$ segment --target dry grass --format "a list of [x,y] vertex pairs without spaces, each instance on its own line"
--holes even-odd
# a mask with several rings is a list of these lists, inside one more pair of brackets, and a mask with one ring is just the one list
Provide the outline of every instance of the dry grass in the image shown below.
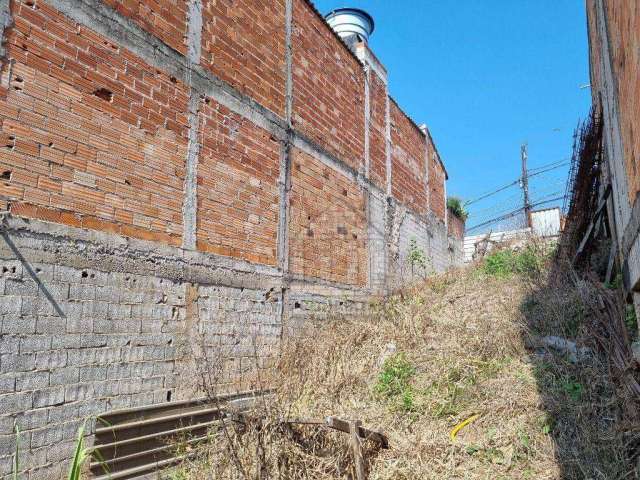
[[[533,277],[527,274],[490,275],[476,267],[440,275],[373,308],[373,313],[361,319],[336,318],[319,322],[302,335],[286,342],[276,376],[263,381],[275,387],[275,398],[253,412],[259,419],[248,427],[230,422],[196,459],[185,463],[169,475],[175,479],[226,478],[305,478],[314,479],[353,478],[346,435],[311,426],[288,426],[280,420],[293,417],[320,418],[330,415],[362,420],[365,426],[386,432],[392,448],[378,451],[370,445],[367,457],[370,479],[612,479],[635,478],[632,468],[633,447],[638,438],[638,423],[630,424],[603,357],[597,353],[572,364],[566,355],[541,348],[540,336],[551,334],[566,337],[595,349],[590,341],[589,284],[573,285],[556,271],[551,279],[545,269]],[[461,430],[454,442],[448,437],[452,428],[475,413],[479,418]]]

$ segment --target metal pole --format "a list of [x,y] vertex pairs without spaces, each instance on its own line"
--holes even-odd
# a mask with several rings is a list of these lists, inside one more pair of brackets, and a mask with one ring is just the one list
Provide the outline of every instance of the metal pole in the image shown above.
[[521,185],[523,190],[524,204],[524,209],[526,221],[526,226],[531,228],[531,206],[529,196],[528,184],[527,161],[528,156],[527,151],[527,145],[526,143],[521,146],[521,154],[522,170]]

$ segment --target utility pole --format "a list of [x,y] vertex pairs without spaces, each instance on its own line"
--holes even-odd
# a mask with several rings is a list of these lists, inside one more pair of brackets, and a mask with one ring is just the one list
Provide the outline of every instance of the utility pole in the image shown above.
[[521,145],[521,153],[522,171],[521,186],[523,190],[524,204],[524,208],[526,223],[526,227],[531,227],[531,206],[529,198],[528,182],[527,161],[528,156],[527,151],[527,143]]

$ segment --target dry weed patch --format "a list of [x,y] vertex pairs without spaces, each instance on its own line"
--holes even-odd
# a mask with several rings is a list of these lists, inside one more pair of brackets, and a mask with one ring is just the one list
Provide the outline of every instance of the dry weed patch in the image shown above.
[[[590,336],[594,312],[588,303],[590,284],[572,283],[558,269],[548,270],[548,258],[527,250],[525,260],[502,259],[495,262],[515,266],[508,274],[482,265],[437,276],[371,307],[371,313],[361,318],[334,318],[314,323],[304,335],[286,340],[275,375],[263,381],[274,389],[274,395],[252,413],[257,419],[249,425],[228,424],[226,436],[214,431],[215,441],[209,442],[200,455],[171,473],[174,479],[209,478],[258,478],[309,479],[354,478],[346,435],[312,425],[283,423],[283,419],[316,419],[331,415],[361,420],[365,426],[387,433],[391,449],[382,451],[365,441],[368,476],[373,479],[630,479],[638,437],[637,421],[627,415],[630,399],[621,398],[609,374],[608,362]],[[541,339],[548,335],[563,336],[591,353],[577,359],[544,345]],[[451,429],[469,418],[469,422],[452,438]]]

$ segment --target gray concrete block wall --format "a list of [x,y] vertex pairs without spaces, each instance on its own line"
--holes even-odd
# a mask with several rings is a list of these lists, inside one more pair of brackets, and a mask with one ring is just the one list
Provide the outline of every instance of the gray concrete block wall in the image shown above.
[[436,272],[444,272],[452,266],[452,253],[450,249],[450,244],[448,230],[444,222],[438,219],[431,219],[430,224],[432,225],[430,229],[432,234],[430,247],[430,251],[433,267]]
[[369,216],[368,235],[369,263],[369,277],[370,287],[376,291],[382,291],[385,287],[387,256],[387,250],[385,244],[386,235],[385,234],[386,200],[382,194],[376,195],[370,192],[368,203]]
[[[194,362],[202,359],[200,345],[216,354],[206,357],[216,369],[220,365],[219,389],[227,391],[258,387],[251,383],[253,369],[272,366],[281,336],[281,297],[268,274],[257,279],[237,271],[227,274],[226,278],[213,278],[214,284],[203,283],[199,268],[175,270],[166,266],[180,261],[180,249],[175,249],[176,257],[154,255],[155,268],[164,276],[141,273],[144,254],[132,250],[130,259],[115,247],[121,239],[113,237],[111,247],[88,242],[101,234],[76,231],[77,237],[64,239],[50,235],[50,228],[40,222],[15,221],[22,229],[6,229],[10,240],[25,261],[16,260],[15,252],[0,238],[0,478],[10,474],[12,457],[16,446],[15,425],[20,428],[21,469],[29,472],[24,478],[59,477],[66,467],[65,462],[72,454],[78,428],[87,420],[91,429],[94,417],[107,411],[204,396]],[[53,255],[69,264],[49,263],[53,247],[56,251]],[[92,266],[91,262],[111,266],[110,272]],[[94,249],[102,250],[102,258],[98,259]],[[37,276],[38,284],[29,274],[30,269]],[[44,230],[34,231],[36,225],[44,226]],[[64,228],[73,237],[74,229]]]
[[[444,222],[431,215],[425,217],[419,216],[398,204],[393,204],[388,209],[390,218],[388,229],[389,275],[388,282],[391,289],[422,279],[431,274],[444,272],[450,268],[462,265],[464,256],[461,239],[456,239],[449,236]],[[411,253],[412,249],[424,257],[424,263],[411,261]]]
[[[4,251],[0,263],[0,282],[4,295],[0,307],[2,322],[0,349],[0,465],[4,465],[15,448],[14,427],[20,427],[21,454],[21,462],[24,469],[54,466],[62,458],[68,458],[71,454],[77,430],[83,420],[112,409],[146,405],[165,401],[173,395],[177,387],[175,371],[176,354],[175,337],[185,328],[185,286],[162,278],[38,263],[31,264],[42,283],[57,303],[56,307],[47,299],[19,261],[8,258]],[[62,317],[56,314],[58,309],[65,313]]]

